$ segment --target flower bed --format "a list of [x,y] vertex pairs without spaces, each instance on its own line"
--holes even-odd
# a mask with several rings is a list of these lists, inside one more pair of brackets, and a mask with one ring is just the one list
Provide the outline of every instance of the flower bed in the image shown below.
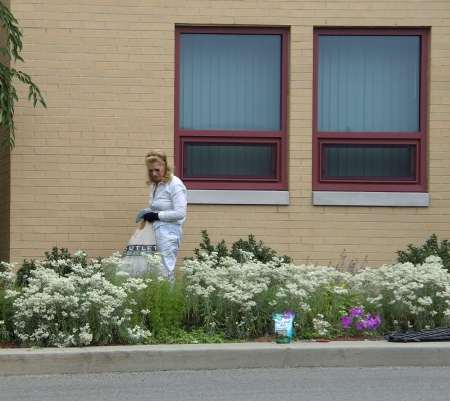
[[[359,330],[349,330],[350,325],[342,324],[342,320],[352,308],[359,311],[370,311],[370,317],[364,312],[351,318],[365,316],[365,338],[378,338],[391,332],[448,326],[450,311],[450,279],[439,258],[431,256],[422,265],[414,266],[410,262],[373,268],[366,267],[354,273],[343,272],[331,267],[287,264],[277,258],[265,263],[253,260],[252,255],[244,252],[241,263],[230,257],[218,259],[212,255],[206,255],[200,260],[185,260],[173,287],[158,272],[160,261],[156,254],[149,258],[149,273],[143,277],[133,279],[120,271],[122,260],[118,253],[102,260],[93,259],[89,264],[55,260],[50,263],[36,262],[35,269],[29,272],[26,285],[17,285],[13,271],[14,266],[3,263],[5,271],[0,274],[0,342],[13,342],[22,346],[65,346],[183,342],[188,343],[251,340],[274,337],[272,314],[288,310],[295,312],[294,339],[331,339],[356,338]],[[56,268],[64,263],[70,267],[61,275]],[[86,255],[80,253],[78,258],[86,261]]]

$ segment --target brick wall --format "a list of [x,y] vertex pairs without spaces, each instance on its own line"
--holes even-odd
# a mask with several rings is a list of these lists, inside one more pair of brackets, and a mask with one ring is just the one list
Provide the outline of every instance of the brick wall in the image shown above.
[[[13,13],[19,21],[23,35],[25,63],[19,67],[31,75],[44,94],[49,109],[35,108],[26,101],[27,88],[17,85],[24,93],[16,109],[17,145],[11,156],[11,261],[40,258],[54,246],[66,247],[73,253],[80,249],[90,256],[108,256],[115,251],[122,251],[136,227],[133,217],[147,204],[148,192],[143,157],[149,148],[162,148],[173,156],[174,92],[174,28],[176,24],[204,24],[290,26],[289,131],[289,206],[189,205],[180,257],[191,256],[201,239],[200,230],[207,229],[214,244],[224,238],[228,244],[251,233],[279,253],[291,255],[298,264],[308,260],[325,264],[336,262],[344,248],[351,259],[368,257],[371,266],[394,262],[397,249],[405,249],[407,244],[421,245],[434,232],[441,238],[450,238],[449,150],[450,122],[450,1],[278,1],[242,1],[72,0],[69,5],[65,0],[11,0]],[[314,26],[334,26],[431,27],[429,83],[429,176],[430,208],[377,207],[334,207],[312,206],[311,197],[312,78],[313,30]]]

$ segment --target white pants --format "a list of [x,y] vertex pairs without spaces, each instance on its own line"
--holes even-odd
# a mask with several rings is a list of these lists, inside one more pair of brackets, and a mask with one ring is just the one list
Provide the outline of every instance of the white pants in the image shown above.
[[169,278],[169,280],[173,280],[175,276],[173,272],[176,264],[178,249],[181,241],[182,233],[182,226],[178,224],[162,224],[155,229],[155,235],[156,239],[157,251],[163,254],[162,261],[162,269],[163,275]]

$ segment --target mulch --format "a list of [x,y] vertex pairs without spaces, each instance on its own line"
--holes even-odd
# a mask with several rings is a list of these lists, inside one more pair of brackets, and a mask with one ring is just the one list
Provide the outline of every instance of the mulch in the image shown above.
[[19,348],[21,347],[16,343],[10,342],[3,342],[5,343],[0,343],[0,349]]
[[[329,341],[363,341],[366,339],[363,337],[336,337]],[[20,345],[16,343],[12,342],[3,342],[5,343],[0,343],[0,349],[20,348]],[[275,337],[266,336],[268,337],[264,337],[252,340],[253,342],[264,343],[270,343],[275,342]],[[370,338],[373,340],[378,340],[378,338]],[[384,340],[384,336],[379,338],[380,339]],[[319,340],[320,343],[320,339],[315,340]]]

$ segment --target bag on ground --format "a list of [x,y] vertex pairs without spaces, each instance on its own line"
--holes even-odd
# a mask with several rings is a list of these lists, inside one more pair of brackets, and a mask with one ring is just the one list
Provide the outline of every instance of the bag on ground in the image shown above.
[[286,311],[281,314],[272,314],[272,318],[275,323],[275,337],[276,343],[290,343],[292,339],[293,331],[293,324],[295,313]]

